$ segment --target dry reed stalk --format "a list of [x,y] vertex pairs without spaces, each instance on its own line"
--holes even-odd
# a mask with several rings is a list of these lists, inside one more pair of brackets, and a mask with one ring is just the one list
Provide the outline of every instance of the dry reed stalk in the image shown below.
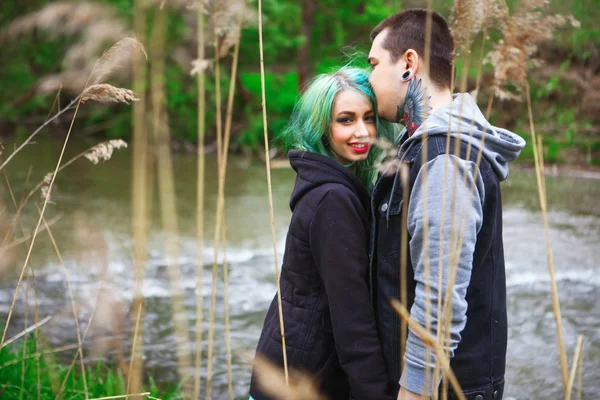
[[[197,264],[196,277],[197,275],[196,287],[197,293],[195,338],[196,344],[195,372],[193,398],[200,399],[201,379],[200,381],[202,353],[203,319],[203,259],[204,237],[204,203],[205,181],[205,71],[204,68],[197,71],[198,109],[198,142],[197,155],[198,159],[197,170],[197,199],[196,222]],[[198,7],[197,14],[198,56],[198,60],[204,60],[205,54],[204,14],[205,10],[201,7]]]
[[466,400],[459,383],[450,366],[449,360],[445,353],[445,349],[437,340],[433,335],[415,321],[411,319],[411,317],[405,306],[395,299],[392,299],[390,303],[392,307],[400,317],[406,321],[412,330],[426,345],[434,350],[441,363],[443,371],[448,378],[459,400]]
[[221,162],[222,156],[222,127],[220,77],[220,67],[218,49],[219,38],[217,32],[217,25],[215,19],[216,11],[212,9],[213,17],[214,41],[215,52],[214,56],[215,70],[215,93],[217,152],[218,197],[217,204],[214,243],[212,271],[210,307],[209,312],[208,350],[207,359],[206,400],[211,400],[213,366],[212,363],[213,354],[214,324],[215,315],[217,286],[219,243],[221,235],[223,200],[221,196],[221,188],[224,184],[221,175],[221,171],[223,166]]
[[486,120],[489,120],[491,113],[492,108],[495,96],[492,94],[489,99],[488,102],[485,116]]
[[[43,203],[39,218],[34,231],[30,245],[29,244],[27,255],[19,277],[5,326],[0,344],[0,349],[5,341],[6,334],[14,308],[22,280],[31,256],[33,247],[42,222],[45,210],[49,201],[49,196],[62,161],[68,141],[70,137],[81,102],[81,98],[85,92],[85,89],[72,103],[76,102],[75,110],[57,163],[56,167],[49,180],[47,195]],[[11,153],[11,157],[15,155],[17,151]],[[97,61],[100,65],[103,60],[101,59]],[[46,122],[43,126],[47,125],[48,121]],[[40,128],[34,133],[39,132]],[[87,89],[87,81],[85,87]],[[24,144],[19,147],[22,148]],[[4,166],[8,160],[3,164]],[[115,46],[119,44],[118,42]]]
[[[542,134],[537,135],[538,142],[537,147],[539,151],[539,159],[541,170],[541,176],[545,176],[544,163],[544,158],[543,145]],[[547,195],[545,183],[545,178],[542,181],[542,190],[544,199],[547,199]]]
[[258,355],[255,359],[254,364],[257,381],[261,389],[267,394],[275,399],[282,400],[325,400],[328,398],[320,392],[317,384],[311,377],[300,371],[291,370],[289,380],[279,368],[266,359]]
[[[459,237],[459,243],[456,249],[456,251],[460,251],[460,247],[462,246],[462,241],[464,238],[464,230],[460,229],[459,228],[459,232],[463,231],[462,232]],[[477,174],[477,169],[480,163],[481,159],[482,152],[480,151],[477,158],[476,167],[476,172]],[[488,115],[491,108],[491,105],[493,100],[493,96],[491,96],[488,105]],[[470,191],[469,199],[471,199],[473,195],[474,185],[471,186]],[[541,184],[543,185],[541,187],[545,196],[545,185]],[[482,138],[485,139],[485,136]],[[466,225],[466,221],[465,220],[465,225]],[[543,171],[543,166],[542,169]],[[462,216],[462,211],[461,214]],[[468,219],[468,214],[467,217]],[[465,227],[466,230],[466,226]]]
[[[28,323],[29,303],[28,305],[29,282],[29,275],[26,271],[25,282],[25,302],[26,306],[25,310],[24,323],[25,328],[27,329]],[[22,362],[21,367],[21,388],[25,387],[25,373],[26,369],[25,366],[25,362]],[[27,350],[27,346],[28,338],[26,335],[24,338],[22,352],[22,358],[25,358]],[[23,400],[24,391],[22,389],[19,394],[19,400]]]
[[[409,170],[408,165],[402,164],[400,167],[400,174],[403,190],[402,219],[402,230],[400,248],[401,259],[400,272],[400,297],[402,304],[408,304],[407,281],[408,237],[407,226],[409,194]],[[400,347],[402,356],[405,354],[405,350],[408,332],[408,326],[405,320],[401,319],[401,340]],[[404,365],[404,356],[401,357],[401,371],[403,371]]]
[[[32,266],[30,264],[29,269],[31,272],[31,278],[33,282],[35,301],[34,326],[27,328],[28,322],[29,300],[28,300],[30,284],[29,285],[30,277],[26,272],[26,289],[25,293],[26,297],[25,302],[26,306],[25,317],[25,330],[16,336],[7,341],[4,346],[22,336],[34,330],[34,336],[36,352],[37,354],[38,344],[38,327],[50,319],[50,317],[46,318],[43,322],[39,322],[38,298],[35,274]],[[15,209],[17,209],[17,202],[5,169],[3,172],[9,193]],[[39,400],[40,394],[40,369],[39,356],[36,359],[36,374],[38,385],[37,391]],[[22,379],[21,386],[24,387],[25,373],[25,362],[23,359],[22,366]],[[23,348],[23,358],[25,358],[28,338],[25,336]],[[24,227],[20,218],[18,220],[23,235],[26,236]],[[23,396],[23,391],[21,391],[19,397],[21,400]],[[29,176],[27,178],[28,181]]]
[[[485,142],[485,135],[482,135],[481,148],[477,156],[475,171],[476,175],[481,161],[482,151]],[[486,112],[486,120],[489,119],[494,98],[494,94],[492,94],[489,99]],[[475,91],[478,92],[480,83],[481,73],[481,63],[478,68],[478,71]],[[460,236],[460,242],[457,247],[456,251],[460,251],[464,237],[466,228],[466,220],[465,223],[465,228]],[[474,191],[475,179],[472,186],[471,184],[470,191],[469,200],[467,204],[471,201]],[[442,213],[441,233],[441,237],[443,237],[443,230],[445,213]],[[438,315],[441,315],[441,297],[438,297]],[[435,380],[439,375],[439,366],[436,362],[435,373]],[[445,191],[442,196],[442,209],[445,210]],[[447,140],[447,151],[446,156],[448,157],[450,137],[448,133]],[[438,279],[438,285],[441,285],[441,277],[442,271],[440,267]],[[441,332],[438,325],[438,341],[441,341]],[[468,158],[471,150],[471,146],[469,142],[467,153],[467,158]],[[444,179],[445,183],[447,179],[447,168],[445,168]],[[440,245],[440,254],[443,254],[443,241]],[[484,43],[487,30],[487,24],[486,22],[484,32]],[[474,118],[471,127],[471,135],[473,134],[474,124]],[[449,127],[449,131],[450,133],[451,120],[450,118]],[[437,393],[434,394],[434,399],[437,398]],[[444,389],[444,398],[446,395],[446,390]],[[440,258],[440,266],[442,263],[442,258]],[[482,50],[481,54],[483,54],[483,43],[482,46]],[[462,232],[460,228],[458,232]]]
[[[225,241],[224,232],[224,212],[225,208],[224,195],[224,188],[226,177],[228,152],[230,140],[233,104],[235,93],[237,71],[240,39],[239,33],[243,22],[241,13],[238,18],[238,31],[237,40],[234,46],[234,51],[228,99],[225,129],[225,137],[219,141],[221,135],[219,122],[217,122],[217,143],[221,142],[222,147],[218,144],[218,152],[222,152],[218,160],[218,186],[214,249],[210,315],[209,318],[209,340],[207,372],[207,399],[210,398],[212,379],[212,364],[213,340],[214,328],[213,330],[216,294],[216,286],[218,259],[221,235]],[[226,338],[226,344],[228,356],[228,380],[230,386],[231,383],[230,347],[227,343],[229,342],[229,335],[228,328],[229,324],[228,297],[224,301],[225,312]],[[227,288],[227,272],[224,270],[224,287]],[[219,54],[215,54],[215,62],[218,71],[219,66],[218,62]],[[217,100],[216,110],[220,110],[220,104]],[[233,395],[231,390],[229,393],[231,399]],[[223,269],[228,268],[224,262]],[[217,80],[217,88],[220,84]],[[217,111],[217,115],[220,116],[220,112]],[[216,30],[215,37],[218,38]]]
[[[422,185],[423,191],[423,227],[424,243],[423,247],[424,269],[424,276],[425,286],[424,290],[425,298],[425,328],[429,333],[431,330],[431,284],[430,279],[431,275],[429,247],[429,223],[428,196],[428,188],[427,183],[428,173],[427,164],[428,142],[427,121],[425,120],[423,124],[423,129],[425,133],[421,139],[421,159],[422,167],[421,171],[423,183]],[[428,0],[427,14],[426,19],[426,31],[424,43],[424,75],[428,77],[431,57],[432,14],[433,4],[432,0]],[[424,364],[425,364],[424,389],[421,394],[422,400],[427,400],[427,394],[431,386],[432,372],[429,367],[431,356],[431,349],[426,346]]]
[[221,168],[222,148],[222,120],[221,99],[220,66],[219,41],[219,37],[217,33],[217,23],[214,19],[216,13],[213,9],[214,45],[215,49],[214,59],[215,77],[215,102],[216,106],[215,115],[217,147],[217,160],[218,168]]
[[[120,40],[116,43],[97,61],[88,77],[81,93],[64,108],[56,113],[53,117],[48,119],[40,126],[16,149],[11,154],[0,166],[0,170],[4,168],[8,162],[40,132],[44,128],[53,121],[69,110],[76,106],[79,107],[80,102],[84,100],[94,100],[104,102],[130,102],[136,100],[134,93],[126,89],[120,88],[110,85],[104,85],[96,86],[105,78],[119,68],[124,63],[124,59],[129,57],[135,53],[142,53],[146,55],[143,45],[135,39],[126,37]],[[94,81],[94,85],[88,87],[88,84],[97,70],[98,72]],[[62,88],[62,84],[58,87]]]
[[[443,271],[444,265],[443,261],[444,249],[445,212],[446,203],[447,202],[445,189],[442,193],[442,198],[441,205],[442,213],[440,223],[440,242],[439,253],[440,255],[438,265],[438,278],[437,287],[442,289],[443,283]],[[438,342],[442,344],[442,334],[443,320],[438,317],[442,315],[442,296],[438,295],[437,308],[438,321],[436,335]],[[439,360],[436,359],[433,378],[435,383],[439,380],[440,368]],[[446,153],[445,157],[449,159],[450,143],[450,135],[448,133],[446,143]],[[444,177],[443,181],[447,183],[448,173],[447,163],[445,164],[444,171]],[[440,391],[433,392],[433,400],[437,400]],[[450,118],[449,126],[451,126],[451,116]],[[442,393],[446,393],[445,389]]]
[[157,172],[162,225],[165,232],[165,244],[167,255],[167,269],[175,335],[176,339],[176,349],[179,375],[183,378],[191,365],[190,355],[188,350],[189,332],[187,319],[178,317],[184,315],[183,291],[181,287],[181,272],[179,264],[178,224],[176,208],[176,199],[173,178],[173,169],[170,145],[170,137],[167,111],[164,103],[165,95],[165,80],[164,76],[165,68],[165,34],[167,10],[158,8],[156,12],[152,35],[151,80],[151,89],[154,139],[157,147]]
[[283,358],[285,379],[286,385],[289,383],[285,334],[282,305],[279,268],[277,249],[275,226],[275,220],[273,206],[270,163],[269,144],[267,125],[265,82],[263,42],[262,27],[262,0],[258,0],[259,49],[260,57],[261,89],[263,122],[264,136],[265,158],[269,206],[274,257],[279,316]]
[[[126,393],[129,394],[132,388],[136,388],[142,384],[142,370],[141,349],[142,343],[138,343],[138,341],[142,342],[141,327],[142,314],[144,309],[143,296],[141,300],[134,301],[133,309],[137,309],[135,319],[134,334],[133,334],[131,358],[129,366],[129,372],[127,375],[127,384]],[[133,372],[134,364],[135,363],[137,370]]]
[[[40,215],[28,250],[26,258],[19,277],[7,319],[0,343],[0,349],[4,342],[6,334],[19,291],[19,288],[31,256],[32,251],[42,220],[45,210],[49,200],[49,195],[44,201]],[[48,194],[49,194],[53,185],[67,145],[81,101],[78,101],[76,106],[75,111],[60,154],[58,161],[49,186]],[[15,154],[14,151],[11,156]]]
[[[21,238],[17,239],[2,247],[3,250],[9,250],[18,246],[21,244],[26,243],[28,240],[32,238],[33,234],[32,233],[28,233],[27,235]],[[62,218],[63,214],[59,214],[49,221],[48,222],[49,225],[52,226]],[[44,232],[46,228],[41,228],[38,233]]]
[[29,327],[12,337],[5,342],[3,347],[7,346],[13,342],[33,331],[37,329],[43,325],[47,322],[53,317],[51,316],[47,316],[42,320]]
[[129,394],[112,396],[89,399],[90,400],[108,400],[125,398],[134,397],[147,396],[151,393],[149,392],[141,392],[143,393]]
[[554,318],[556,323],[556,329],[559,352],[559,356],[563,381],[563,388],[565,392],[565,396],[567,395],[568,379],[568,369],[566,352],[562,324],[562,320],[559,301],[557,284],[555,276],[553,256],[551,247],[549,225],[546,204],[547,204],[544,191],[545,186],[544,182],[545,178],[542,174],[542,167],[540,164],[540,155],[537,143],[532,112],[532,108],[529,84],[526,80],[525,85],[530,129],[532,140],[536,174],[538,186],[538,192],[545,232],[547,251],[548,265],[551,283],[551,292]]
[[[440,256],[440,260],[438,264],[438,288],[442,288],[444,241],[441,239],[439,252]],[[450,149],[450,138],[452,119],[452,113],[450,115],[446,145],[446,157],[448,157]],[[401,250],[402,256],[401,264],[404,264],[403,280],[406,280],[406,256],[407,246],[405,243]],[[406,322],[402,319],[402,331],[401,338],[402,342],[401,346],[403,355],[406,339]],[[453,61],[451,73],[450,92],[454,93],[454,85],[456,70],[456,66]],[[439,378],[439,361],[436,359],[433,378],[436,383]],[[445,212],[442,212],[440,227],[440,237],[444,238],[444,226]],[[404,282],[401,297],[403,304],[407,304],[406,285]],[[440,316],[442,311],[441,304],[441,300],[442,296],[438,296],[437,309],[437,315]],[[442,324],[438,322],[436,336],[441,342],[441,328]],[[445,210],[446,200],[446,191],[442,192],[442,210]],[[403,223],[403,228],[402,237],[404,238],[407,234],[407,225],[406,220]],[[447,182],[447,166],[444,167],[444,182]],[[438,391],[434,391],[432,399],[437,400],[438,396]],[[404,191],[408,191],[408,180],[404,186]],[[406,206],[408,202],[408,194],[407,192],[404,202]],[[407,214],[407,208],[403,207],[403,214]]]
[[51,354],[71,350],[79,348],[77,345],[67,345],[51,350],[39,351],[33,354],[28,355],[23,359],[18,359],[10,361],[0,365],[0,369],[13,365],[28,359],[34,358],[38,358],[42,355]]
[[[109,140],[93,146],[71,158],[71,159],[60,166],[57,172],[60,172],[81,157],[85,157],[93,163],[98,163],[100,160],[107,161],[112,154],[114,149],[126,148],[127,144],[121,140]],[[17,209],[10,229],[4,239],[1,246],[2,250],[6,250],[14,247],[28,240],[32,235],[26,235],[22,238],[5,245],[5,243],[8,239],[18,220],[23,209],[29,200],[38,190],[42,189],[42,200],[48,196],[49,186],[54,173],[48,173],[21,201]],[[61,218],[62,214],[60,214],[48,221],[48,225],[52,226]],[[46,230],[43,226],[38,233]]]
[[[225,133],[222,163],[220,170],[222,177],[223,186],[225,182],[227,163],[227,157],[231,134],[231,129],[233,114],[233,104],[235,93],[238,62],[241,37],[241,31],[243,20],[243,14],[239,13],[237,32],[233,56],[232,67],[228,97],[225,126]],[[228,267],[226,259],[226,231],[225,216],[223,216],[223,252],[224,256],[223,269],[224,293],[224,310],[226,350],[229,400],[233,400],[233,390],[232,386],[233,382],[231,360],[230,327],[229,314],[228,279]],[[224,201],[224,193],[222,193],[222,201]]]
[[582,346],[581,354],[578,365],[578,376],[577,395],[577,399],[580,400],[582,399],[582,391],[583,387],[582,385],[583,365],[583,358],[584,354],[583,352],[583,348]]
[[[39,307],[38,294],[35,273],[32,267],[32,277],[34,292],[35,303],[34,314],[35,327],[34,331],[35,351],[37,354],[40,346],[39,341]],[[41,382],[40,359],[39,355],[36,358],[36,368],[37,390],[38,400],[42,399],[41,398]]]
[[[29,282],[29,274],[26,272],[26,297],[25,302],[26,306],[25,319],[25,330],[19,334],[5,342],[3,346],[5,346],[11,342],[33,330],[34,334],[36,351],[37,354],[38,344],[37,338],[38,336],[38,328],[50,319],[48,316],[44,321],[39,322],[38,297],[35,274],[32,266],[28,265],[31,272],[31,279],[33,283],[35,303],[34,324],[32,327],[27,328],[28,322],[28,316],[29,304],[28,297],[30,285]],[[15,209],[17,209],[17,202],[5,169],[2,171]],[[36,376],[38,383],[38,399],[40,392],[39,386],[40,378],[40,371],[39,356],[36,360]],[[23,350],[23,358],[25,358],[28,338],[25,335]],[[22,387],[24,387],[25,369],[25,363],[23,360],[22,369]],[[23,236],[26,235],[22,220],[19,218],[18,220]],[[23,391],[20,392],[20,399],[22,396]]]
[[580,334],[578,337],[573,360],[567,388],[567,392],[565,400],[571,400],[572,392],[574,384],[575,378],[579,363],[579,358],[582,357],[583,343],[583,334]]
[[[118,91],[126,89],[113,87],[100,89],[96,86],[91,93],[87,91],[89,89],[87,81],[82,92],[82,93],[73,100],[62,110],[61,110],[51,118],[47,120],[39,127],[16,149],[11,154],[0,166],[0,170],[26,145],[30,142],[32,138],[51,122],[68,110],[72,109],[75,105],[75,113],[72,119],[70,129],[72,129],[72,125],[80,105],[83,98],[87,97],[88,100],[106,101],[107,100],[114,101],[123,97],[123,92]],[[115,59],[121,60],[123,56],[117,57],[117,54],[132,50],[141,51],[145,56],[145,52],[142,45],[134,39],[129,38],[125,38],[116,43],[111,49],[116,49],[120,51],[108,50],[104,56],[97,61],[97,64],[101,66],[104,70],[102,78],[107,76],[111,71],[108,66],[112,65],[113,69],[116,68]],[[47,182],[48,186],[44,191],[44,199],[49,201],[50,187],[50,181],[53,182],[53,178]],[[107,64],[103,57],[107,57],[112,62]],[[93,69],[90,75],[88,81],[94,73]],[[21,203],[24,207],[25,201]],[[6,241],[7,237],[5,237],[3,243]],[[51,176],[54,177],[57,171]],[[90,93],[95,95],[89,96]],[[120,93],[120,96],[115,96]]]
[[[103,292],[104,286],[104,281],[102,281],[100,289],[96,298],[95,306],[94,307],[87,322],[86,327],[81,337],[81,341],[84,341],[91,326],[94,317],[96,313],[98,304],[100,303],[100,299]],[[61,384],[57,392],[56,400],[59,400],[63,392],[68,378],[74,366],[77,359],[79,352],[80,345],[76,345],[78,350],[75,354],[70,364],[64,379]]]
[[60,111],[60,94],[62,90],[62,85],[57,91],[56,95],[50,110],[49,111],[46,117],[46,121],[52,115],[55,106],[58,105],[58,111]]
[[[438,286],[443,292],[442,278],[444,268],[447,268],[449,277],[446,289],[445,296],[438,295],[438,310],[442,309],[438,316],[438,321],[437,338],[440,343],[448,343],[450,334],[450,325],[451,319],[446,310],[450,310],[452,302],[452,293],[456,277],[459,258],[456,255],[455,246],[453,245],[457,240],[457,231],[455,228],[455,215],[457,197],[462,194],[457,192],[458,174],[456,168],[452,175],[452,191],[450,199],[450,207],[452,211],[450,216],[449,249],[449,261],[448,265],[444,265],[444,238],[445,212],[447,201],[444,192],[442,201],[443,207],[441,221],[443,221],[440,228],[441,240],[440,247],[441,251],[438,266]],[[446,154],[445,156],[448,160],[451,154],[459,155],[460,151],[460,143],[457,139],[453,149],[451,149],[450,142],[450,136],[452,124],[452,118],[450,116],[448,126],[448,134],[446,140]],[[460,91],[464,92],[466,88],[468,73],[470,62],[470,52],[466,52],[464,56],[464,68],[461,72]],[[443,399],[447,397],[447,386],[448,382],[444,379],[442,386]],[[434,366],[434,379],[439,379],[439,365]],[[461,103],[459,110],[459,125],[463,118],[463,104]],[[448,181],[447,164],[444,169],[444,184]],[[441,305],[441,297],[444,297],[444,301]],[[449,349],[445,355],[449,358]]]
[[[470,54],[470,50],[475,36],[483,29],[483,35],[480,56],[480,60],[483,60],[483,56],[489,23],[492,12],[494,9],[493,4],[496,0],[488,1],[484,1],[482,5],[478,4],[478,0],[458,0],[454,5],[452,13],[451,23],[451,27],[455,40],[455,53],[459,53],[461,50]],[[479,61],[477,73],[475,93],[478,93],[480,86],[483,62]],[[462,74],[461,87],[463,93],[466,89],[466,81],[469,62],[467,62]],[[467,152],[467,158],[469,158],[471,149],[471,141],[469,141]],[[474,119],[472,120],[470,134],[472,137],[474,126]],[[450,134],[451,121],[449,124],[449,132]],[[470,56],[466,59],[470,62]],[[449,136],[446,144],[449,144]],[[443,250],[443,243],[440,248]],[[462,118],[462,109],[460,114]],[[453,63],[453,71],[455,66]]]
[[11,159],[24,147],[44,128],[56,119],[67,111],[74,107],[79,101],[80,96],[71,101],[66,107],[55,114],[52,118],[48,119],[29,136],[25,141],[9,155],[0,166],[1,171]]
[[231,74],[226,115],[224,135],[224,144],[222,162],[222,168],[226,168],[226,153],[227,155],[231,134],[231,129],[233,114],[233,103],[235,94],[237,78],[236,80],[237,73],[241,35],[241,31],[243,20],[242,14],[240,14],[238,18],[237,33],[235,36],[237,39],[234,44],[234,48]]
[[[146,119],[147,99],[147,60],[138,53],[134,59],[133,78],[133,91],[139,94],[139,101],[135,102],[132,107],[133,135],[132,190],[133,259],[135,272],[135,281],[134,298],[132,304],[132,310],[137,310],[136,315],[134,336],[132,342],[131,357],[127,379],[127,394],[139,392],[142,390],[143,378],[143,340],[144,336],[142,320],[144,313],[144,305],[143,284],[145,273],[147,246],[148,224],[147,220],[148,214],[148,139]],[[146,0],[134,0],[134,30],[137,37],[146,39],[147,33],[145,5]]]
[[[461,204],[458,232],[458,241],[453,254],[460,254],[466,231],[468,217],[469,217],[467,205],[471,202],[474,194],[475,184],[478,174],[485,142],[486,135],[483,135],[482,138],[479,151],[476,159],[473,183],[470,185],[469,190],[468,200],[465,204],[464,210]],[[493,101],[494,95],[492,94],[490,97],[488,104],[488,117]],[[469,141],[466,158],[470,159],[471,144]],[[444,308],[445,313],[444,318],[449,318],[449,312],[450,308]],[[472,123],[470,136],[473,136],[474,123]],[[464,186],[467,186],[465,177]],[[458,263],[458,257],[454,260]],[[490,125],[488,121],[488,128]]]
[[78,345],[78,351],[80,358],[80,363],[85,395],[86,400],[88,399],[88,391],[86,373],[83,352],[83,342],[79,323],[77,310],[76,308],[67,268],[65,264],[60,251],[51,230],[46,223],[46,221],[38,207],[38,211],[43,221],[57,256],[65,277],[69,297],[71,301],[72,310],[75,323]]
[[[484,7],[477,7],[476,2],[465,1],[455,3],[455,16],[452,29],[456,36],[455,47],[455,51],[461,48],[469,54],[473,36],[478,33],[483,25],[483,35],[481,47],[480,59],[483,60],[483,54],[488,31],[490,18],[498,13],[497,9],[489,2],[485,2]],[[475,97],[479,91],[481,80],[483,63],[481,61],[478,66],[475,90]],[[446,144],[446,157],[449,157],[450,145],[450,133],[452,122],[451,117],[448,126],[448,134]],[[466,89],[466,71],[468,71],[468,61],[461,80],[461,89],[464,93]],[[489,118],[494,95],[491,95],[486,114],[486,119]],[[483,21],[473,20],[472,16],[483,10]],[[442,277],[442,271],[440,267],[438,278],[438,284],[441,285]],[[471,146],[471,142],[469,141],[467,152],[467,158],[470,158]],[[441,297],[438,297],[438,312],[441,313]],[[442,208],[445,209],[445,193],[442,194]],[[470,135],[473,135],[474,123],[474,118],[471,123]],[[478,155],[477,168],[479,167],[481,156],[481,149]],[[443,254],[443,240],[440,244],[440,254]],[[445,168],[444,177],[444,182],[446,182],[447,176],[447,168]],[[436,364],[435,374],[437,379],[439,369]],[[440,331],[438,328],[438,340],[441,340]],[[481,145],[482,149],[485,141],[485,134]],[[462,245],[462,239],[461,244],[457,247],[459,252]],[[454,76],[455,66],[453,63],[452,68]],[[444,228],[444,223],[442,221],[442,232]],[[444,220],[444,213],[442,213],[442,220]],[[440,266],[442,262],[442,257],[440,257]],[[462,118],[462,109],[460,114]],[[455,151],[459,150],[455,147]]]
[[225,221],[225,217],[223,217],[223,234],[222,238],[223,246],[223,292],[225,329],[225,340],[226,354],[227,372],[228,392],[229,400],[233,400],[233,381],[232,374],[231,351],[230,329],[229,310],[229,300],[228,275],[227,252],[227,247],[226,236],[227,226]]

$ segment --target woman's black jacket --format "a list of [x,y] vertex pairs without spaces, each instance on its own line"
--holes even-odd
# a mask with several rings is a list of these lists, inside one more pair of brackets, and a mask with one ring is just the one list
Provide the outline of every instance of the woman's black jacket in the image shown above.
[[[368,261],[370,195],[356,175],[334,160],[310,152],[290,151],[289,160],[298,177],[289,203],[293,213],[287,237],[280,282],[288,364],[289,368],[307,372],[316,378],[323,393],[330,399],[348,400],[350,392],[355,399],[395,399],[389,391],[387,375],[370,299],[368,283]],[[279,366],[283,366],[282,350],[277,297],[275,297],[267,313],[256,354]],[[254,371],[249,394],[256,400],[270,399],[258,386]]]

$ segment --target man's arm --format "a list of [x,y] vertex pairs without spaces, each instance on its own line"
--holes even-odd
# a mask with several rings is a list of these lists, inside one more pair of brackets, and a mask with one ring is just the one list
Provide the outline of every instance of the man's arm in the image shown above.
[[[417,393],[414,393],[409,391],[403,387],[401,387],[398,394],[397,400],[423,400],[422,395]],[[431,397],[426,397],[427,400],[431,399],[429,398]]]
[[[410,311],[412,319],[425,328],[427,324],[427,314],[433,337],[437,334],[438,323],[441,318],[438,312],[438,301],[440,297],[443,306],[450,277],[450,264],[453,257],[450,245],[451,239],[457,236],[463,239],[452,294],[450,341],[445,344],[451,358],[461,338],[460,333],[465,327],[467,310],[466,293],[470,281],[474,251],[478,232],[481,228],[483,215],[482,204],[484,196],[484,188],[482,180],[478,173],[475,181],[475,164],[452,155],[440,155],[423,166],[417,177],[411,193],[408,212],[408,232],[410,236],[410,253],[416,282],[415,299]],[[405,363],[400,382],[404,392],[399,394],[399,399],[412,399],[409,392],[431,394],[438,388],[440,379],[433,383],[433,372],[436,360],[434,350],[428,351],[430,359],[426,360],[426,347],[422,340],[410,329],[409,331],[404,358]],[[425,283],[429,281],[430,293],[426,296]],[[442,281],[440,286],[438,282],[438,273],[441,267]],[[471,196],[474,181],[476,185]],[[443,243],[442,252],[439,246]],[[429,272],[425,271],[428,264]]]

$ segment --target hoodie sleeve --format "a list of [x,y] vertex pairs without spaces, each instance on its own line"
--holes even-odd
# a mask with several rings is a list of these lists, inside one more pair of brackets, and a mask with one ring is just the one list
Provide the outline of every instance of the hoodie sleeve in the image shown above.
[[[452,291],[450,341],[445,344],[451,358],[461,339],[461,331],[465,328],[467,307],[466,294],[471,275],[473,258],[477,235],[482,226],[484,190],[483,181],[479,173],[475,176],[476,164],[459,158],[453,155],[440,155],[421,167],[411,192],[408,213],[408,231],[410,235],[410,252],[416,284],[415,299],[410,312],[411,318],[422,326],[426,326],[426,315],[430,314],[431,334],[436,337],[438,324],[441,317],[438,312],[438,298],[443,304],[449,284],[452,253],[450,245],[454,235],[463,236],[458,262],[454,261],[456,268],[456,276]],[[412,392],[432,395],[439,385],[441,378],[436,382],[432,382],[436,357],[434,351],[429,351],[429,358],[426,364],[426,347],[422,340],[410,329],[406,345],[404,369],[399,384]],[[427,280],[430,284],[430,295],[426,297],[425,286]],[[441,287],[438,282],[440,267],[442,276]],[[425,270],[429,264],[429,273]],[[429,366],[427,374],[424,369]],[[443,253],[440,247],[443,242]],[[428,384],[426,388],[426,374]]]
[[347,190],[341,188],[332,190],[324,197],[316,211],[309,228],[310,245],[316,265],[322,280],[328,301],[335,345],[341,367],[347,375],[354,398],[361,399],[393,399],[377,331],[368,288],[368,236],[363,222],[359,214],[360,202]]

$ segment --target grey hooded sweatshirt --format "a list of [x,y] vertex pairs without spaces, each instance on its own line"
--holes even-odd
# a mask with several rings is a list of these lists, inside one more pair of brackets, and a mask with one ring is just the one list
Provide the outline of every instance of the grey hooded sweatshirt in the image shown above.
[[[436,335],[438,323],[441,317],[438,313],[438,298],[443,304],[450,277],[450,265],[457,265],[456,274],[452,292],[450,340],[446,345],[452,357],[461,339],[461,333],[467,322],[467,308],[466,295],[470,280],[477,237],[485,217],[482,207],[485,196],[482,175],[476,172],[477,164],[452,155],[452,148],[449,155],[439,155],[422,166],[411,191],[407,219],[410,240],[409,246],[416,284],[414,303],[410,311],[411,317],[422,326],[430,324],[432,336]],[[401,135],[400,159],[413,146],[420,143],[423,135],[447,135],[451,124],[451,136],[471,145],[474,153],[483,149],[482,155],[491,165],[501,181],[508,177],[508,162],[515,160],[525,145],[525,141],[519,136],[504,129],[492,126],[488,123],[470,94],[455,94],[452,102],[435,111],[411,137],[405,139],[406,129]],[[404,358],[405,362],[399,385],[415,393],[427,392],[430,396],[440,382],[433,382],[432,373],[435,362],[435,353],[429,351],[429,387],[425,388],[426,346],[413,330],[409,330]],[[458,262],[451,260],[451,241],[453,236],[463,237]],[[426,296],[425,280],[430,282],[430,295]],[[442,286],[438,286],[438,274],[441,266]],[[426,263],[430,265],[426,275]],[[427,322],[426,313],[431,316]],[[427,228],[424,221],[429,220]]]

